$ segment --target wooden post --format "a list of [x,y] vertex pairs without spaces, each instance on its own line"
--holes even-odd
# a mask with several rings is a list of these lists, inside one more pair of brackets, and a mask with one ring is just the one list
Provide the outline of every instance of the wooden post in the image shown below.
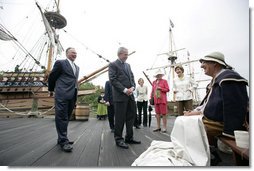
[[33,98],[32,106],[31,110],[29,114],[29,117],[38,117],[39,114],[38,109],[38,98],[36,97]]
[[149,81],[149,82],[152,87],[152,83],[145,72],[143,70],[143,73],[148,81]]

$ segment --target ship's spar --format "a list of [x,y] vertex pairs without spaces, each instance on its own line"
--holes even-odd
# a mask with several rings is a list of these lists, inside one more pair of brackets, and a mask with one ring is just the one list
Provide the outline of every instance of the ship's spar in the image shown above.
[[[109,64],[108,64],[104,66],[103,67],[98,69],[91,73],[85,76],[82,77],[84,78],[82,78],[77,82],[80,84],[90,81],[93,79],[97,78],[99,76],[104,73],[108,71],[108,68]],[[127,55],[129,56],[135,53],[137,51],[134,51],[129,54]],[[105,58],[103,59],[106,60],[107,62],[111,62]]]

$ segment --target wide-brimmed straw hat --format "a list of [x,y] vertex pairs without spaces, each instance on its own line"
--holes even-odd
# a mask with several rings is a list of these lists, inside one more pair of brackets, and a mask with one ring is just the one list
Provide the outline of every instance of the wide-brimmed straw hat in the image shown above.
[[163,75],[164,76],[165,75],[163,71],[160,69],[159,69],[155,72],[154,77],[156,77],[158,75]]
[[199,60],[202,64],[203,61],[211,61],[216,62],[228,68],[228,67],[232,67],[228,65],[225,61],[225,59],[224,54],[223,54],[220,52],[213,52],[205,56]]

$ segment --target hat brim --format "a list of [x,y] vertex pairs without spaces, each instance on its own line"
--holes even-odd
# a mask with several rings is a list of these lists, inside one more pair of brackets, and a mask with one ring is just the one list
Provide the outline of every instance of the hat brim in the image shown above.
[[206,56],[204,57],[199,60],[201,64],[202,62],[203,61],[211,61],[216,62],[224,66],[228,66],[226,63],[220,60]]

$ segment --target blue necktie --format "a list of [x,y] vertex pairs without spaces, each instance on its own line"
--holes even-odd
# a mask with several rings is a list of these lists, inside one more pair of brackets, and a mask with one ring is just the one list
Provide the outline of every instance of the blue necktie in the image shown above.
[[127,68],[127,64],[125,63],[123,63],[123,67],[124,71],[128,74],[129,77],[129,73]]

